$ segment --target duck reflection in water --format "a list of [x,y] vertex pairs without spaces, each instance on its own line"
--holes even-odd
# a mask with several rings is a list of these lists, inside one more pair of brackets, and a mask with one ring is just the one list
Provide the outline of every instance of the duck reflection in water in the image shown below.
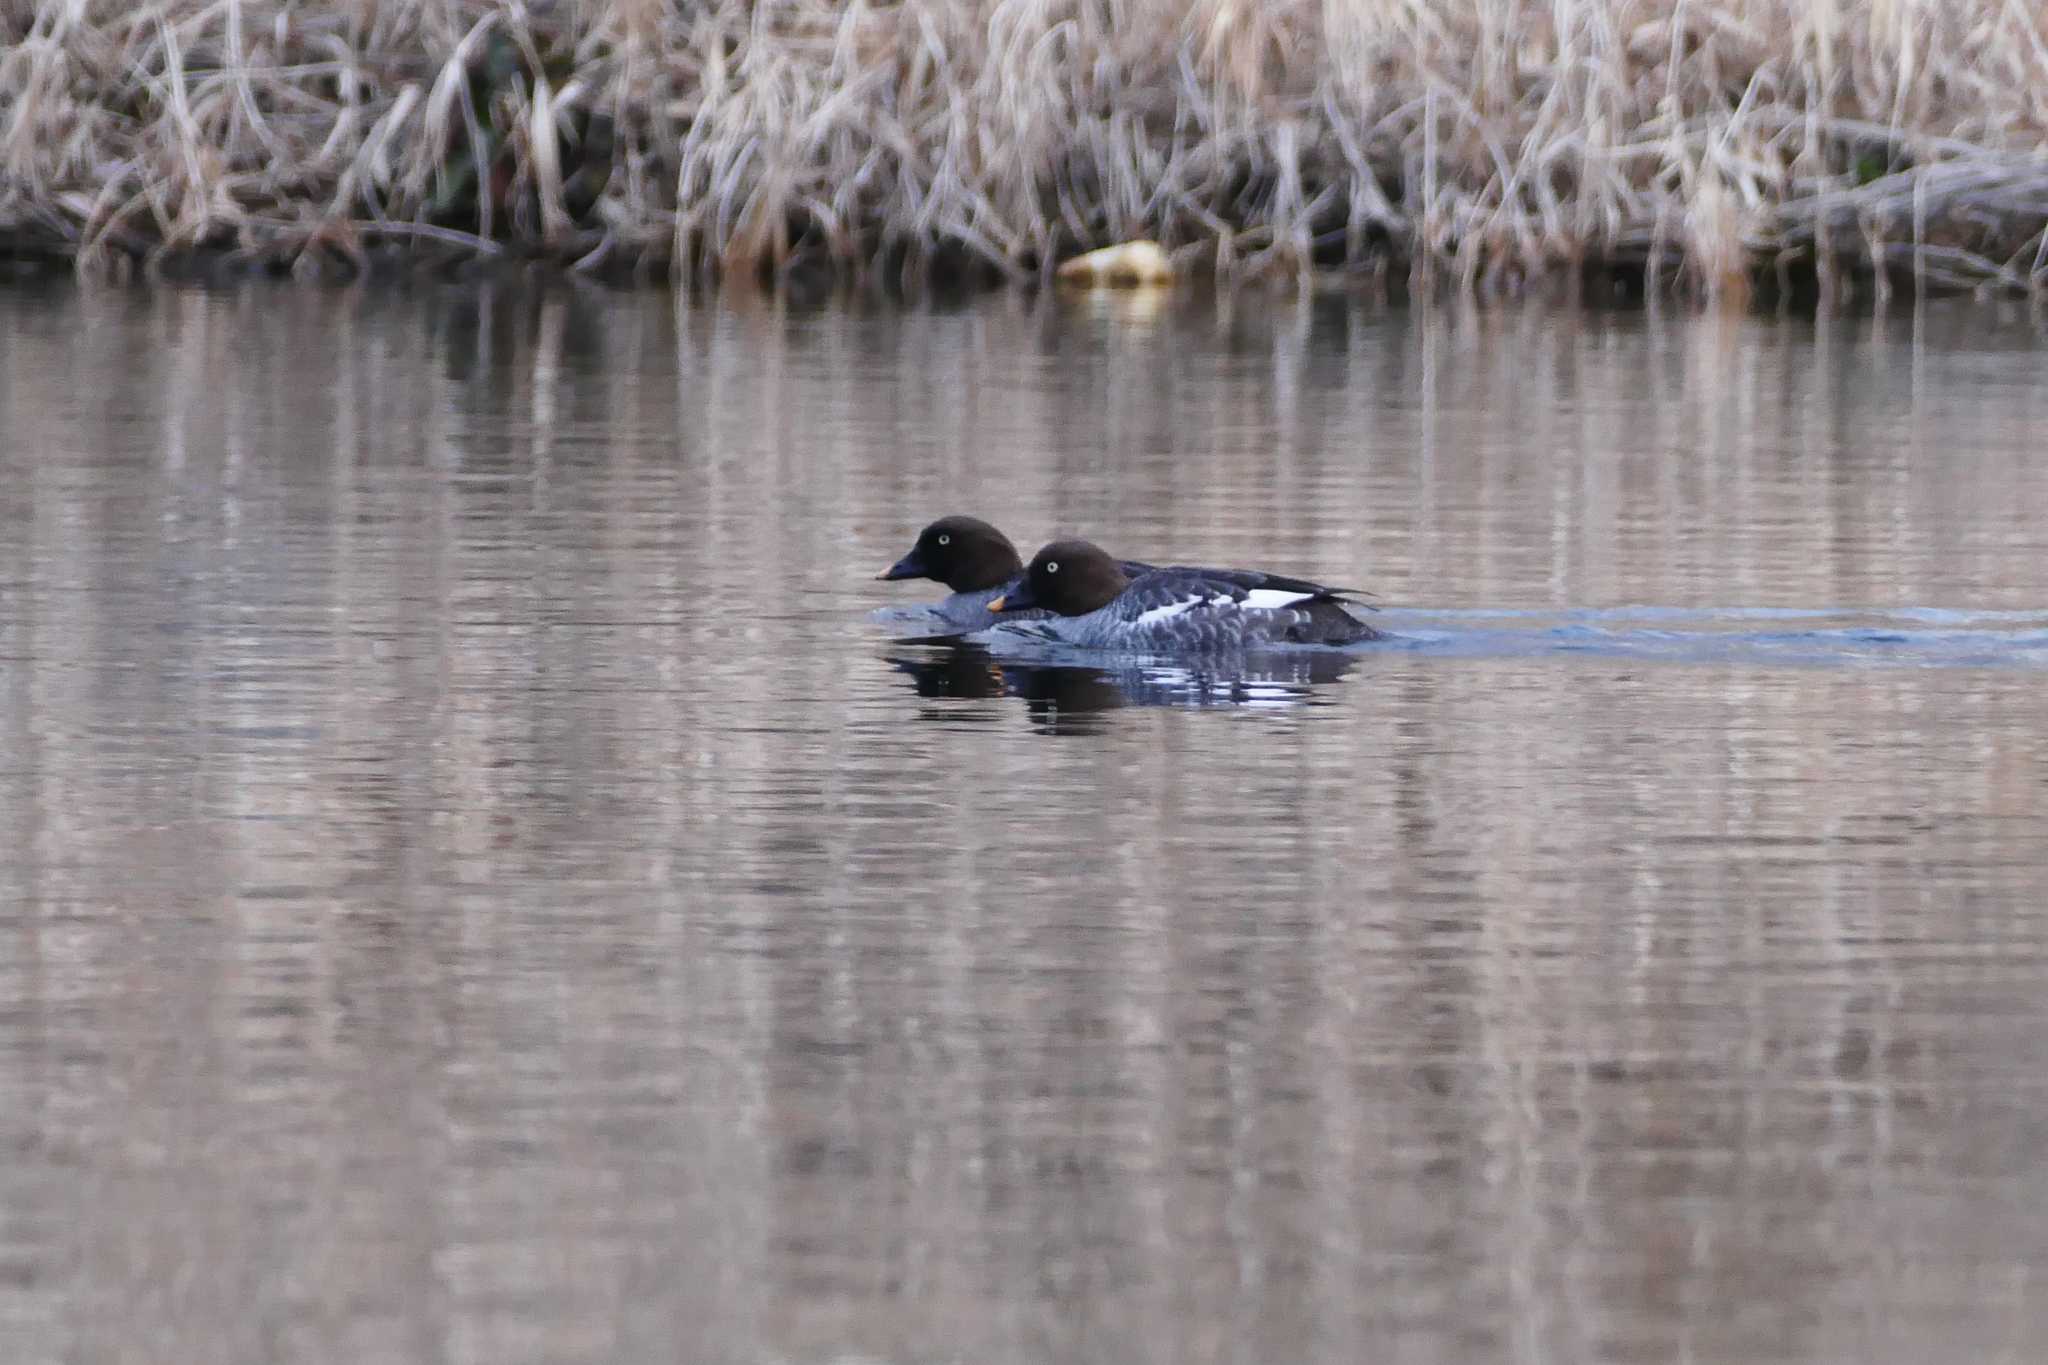
[[972,701],[1006,695],[1022,698],[1034,719],[1050,721],[1132,707],[1283,709],[1313,703],[1316,688],[1338,681],[1355,666],[1358,656],[1326,649],[1242,656],[1196,664],[1094,661],[1083,663],[1022,662],[1010,657],[997,662],[983,646],[956,641],[934,642],[904,641],[885,657],[894,669],[907,676],[919,697]]

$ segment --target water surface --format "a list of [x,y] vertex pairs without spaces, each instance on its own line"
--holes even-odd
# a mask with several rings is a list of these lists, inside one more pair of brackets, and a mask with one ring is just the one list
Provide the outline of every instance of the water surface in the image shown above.
[[[2048,1328],[2048,552],[2048,393],[2037,326],[1989,307],[1840,321],[1358,309],[1343,301],[987,301],[947,310],[820,310],[468,285],[400,292],[0,292],[0,1231],[0,1331],[10,1361],[2032,1361]],[[930,585],[873,583],[928,518],[953,510],[993,517],[1023,544],[1083,532],[1132,557],[1257,564],[1375,588],[1392,642],[1264,672],[997,657],[902,628]]]

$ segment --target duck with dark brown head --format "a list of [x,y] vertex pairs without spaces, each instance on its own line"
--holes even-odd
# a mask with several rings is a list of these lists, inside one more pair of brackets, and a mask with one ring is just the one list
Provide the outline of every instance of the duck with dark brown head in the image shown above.
[[[922,530],[911,550],[877,577],[882,580],[931,579],[946,586],[951,594],[930,608],[948,626],[965,633],[987,629],[997,622],[987,603],[1017,588],[1023,582],[1024,564],[1012,542],[992,524],[971,516],[953,515],[934,521]],[[1127,561],[1122,568],[1140,574],[1151,571],[1148,565]],[[1009,619],[1033,619],[1048,614],[1042,611],[1032,611]]]
[[986,608],[1007,623],[1019,612],[1051,612],[1015,628],[1015,632],[1086,648],[1174,654],[1212,654],[1283,645],[1346,645],[1379,638],[1381,634],[1354,614],[1366,606],[1354,600],[1356,591],[1258,571],[1171,567],[1134,575],[1091,542],[1073,540],[1050,543],[1035,554],[1019,587],[988,600]]

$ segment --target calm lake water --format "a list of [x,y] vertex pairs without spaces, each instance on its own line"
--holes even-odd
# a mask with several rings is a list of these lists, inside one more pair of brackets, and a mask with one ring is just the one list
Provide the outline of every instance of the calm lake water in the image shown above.
[[[2048,1312],[2048,348],[2035,321],[1985,306],[1841,321],[1369,309],[1342,301],[994,301],[907,314],[464,285],[386,292],[0,292],[0,1336],[8,1362],[1886,1362],[2038,1360]],[[913,637],[904,611],[938,590],[872,579],[941,512],[979,512],[1024,544],[1078,531],[1134,557],[1264,565],[1376,589],[1387,644],[1246,676],[1164,668],[1046,668]]]

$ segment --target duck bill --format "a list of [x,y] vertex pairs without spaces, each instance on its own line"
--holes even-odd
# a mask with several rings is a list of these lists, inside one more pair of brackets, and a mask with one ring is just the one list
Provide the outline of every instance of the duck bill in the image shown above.
[[993,614],[1001,614],[1036,608],[1038,604],[1031,595],[1027,584],[1021,584],[1016,588],[988,602],[987,609]]
[[925,577],[929,576],[927,567],[915,549],[876,576],[878,581],[889,581]]

